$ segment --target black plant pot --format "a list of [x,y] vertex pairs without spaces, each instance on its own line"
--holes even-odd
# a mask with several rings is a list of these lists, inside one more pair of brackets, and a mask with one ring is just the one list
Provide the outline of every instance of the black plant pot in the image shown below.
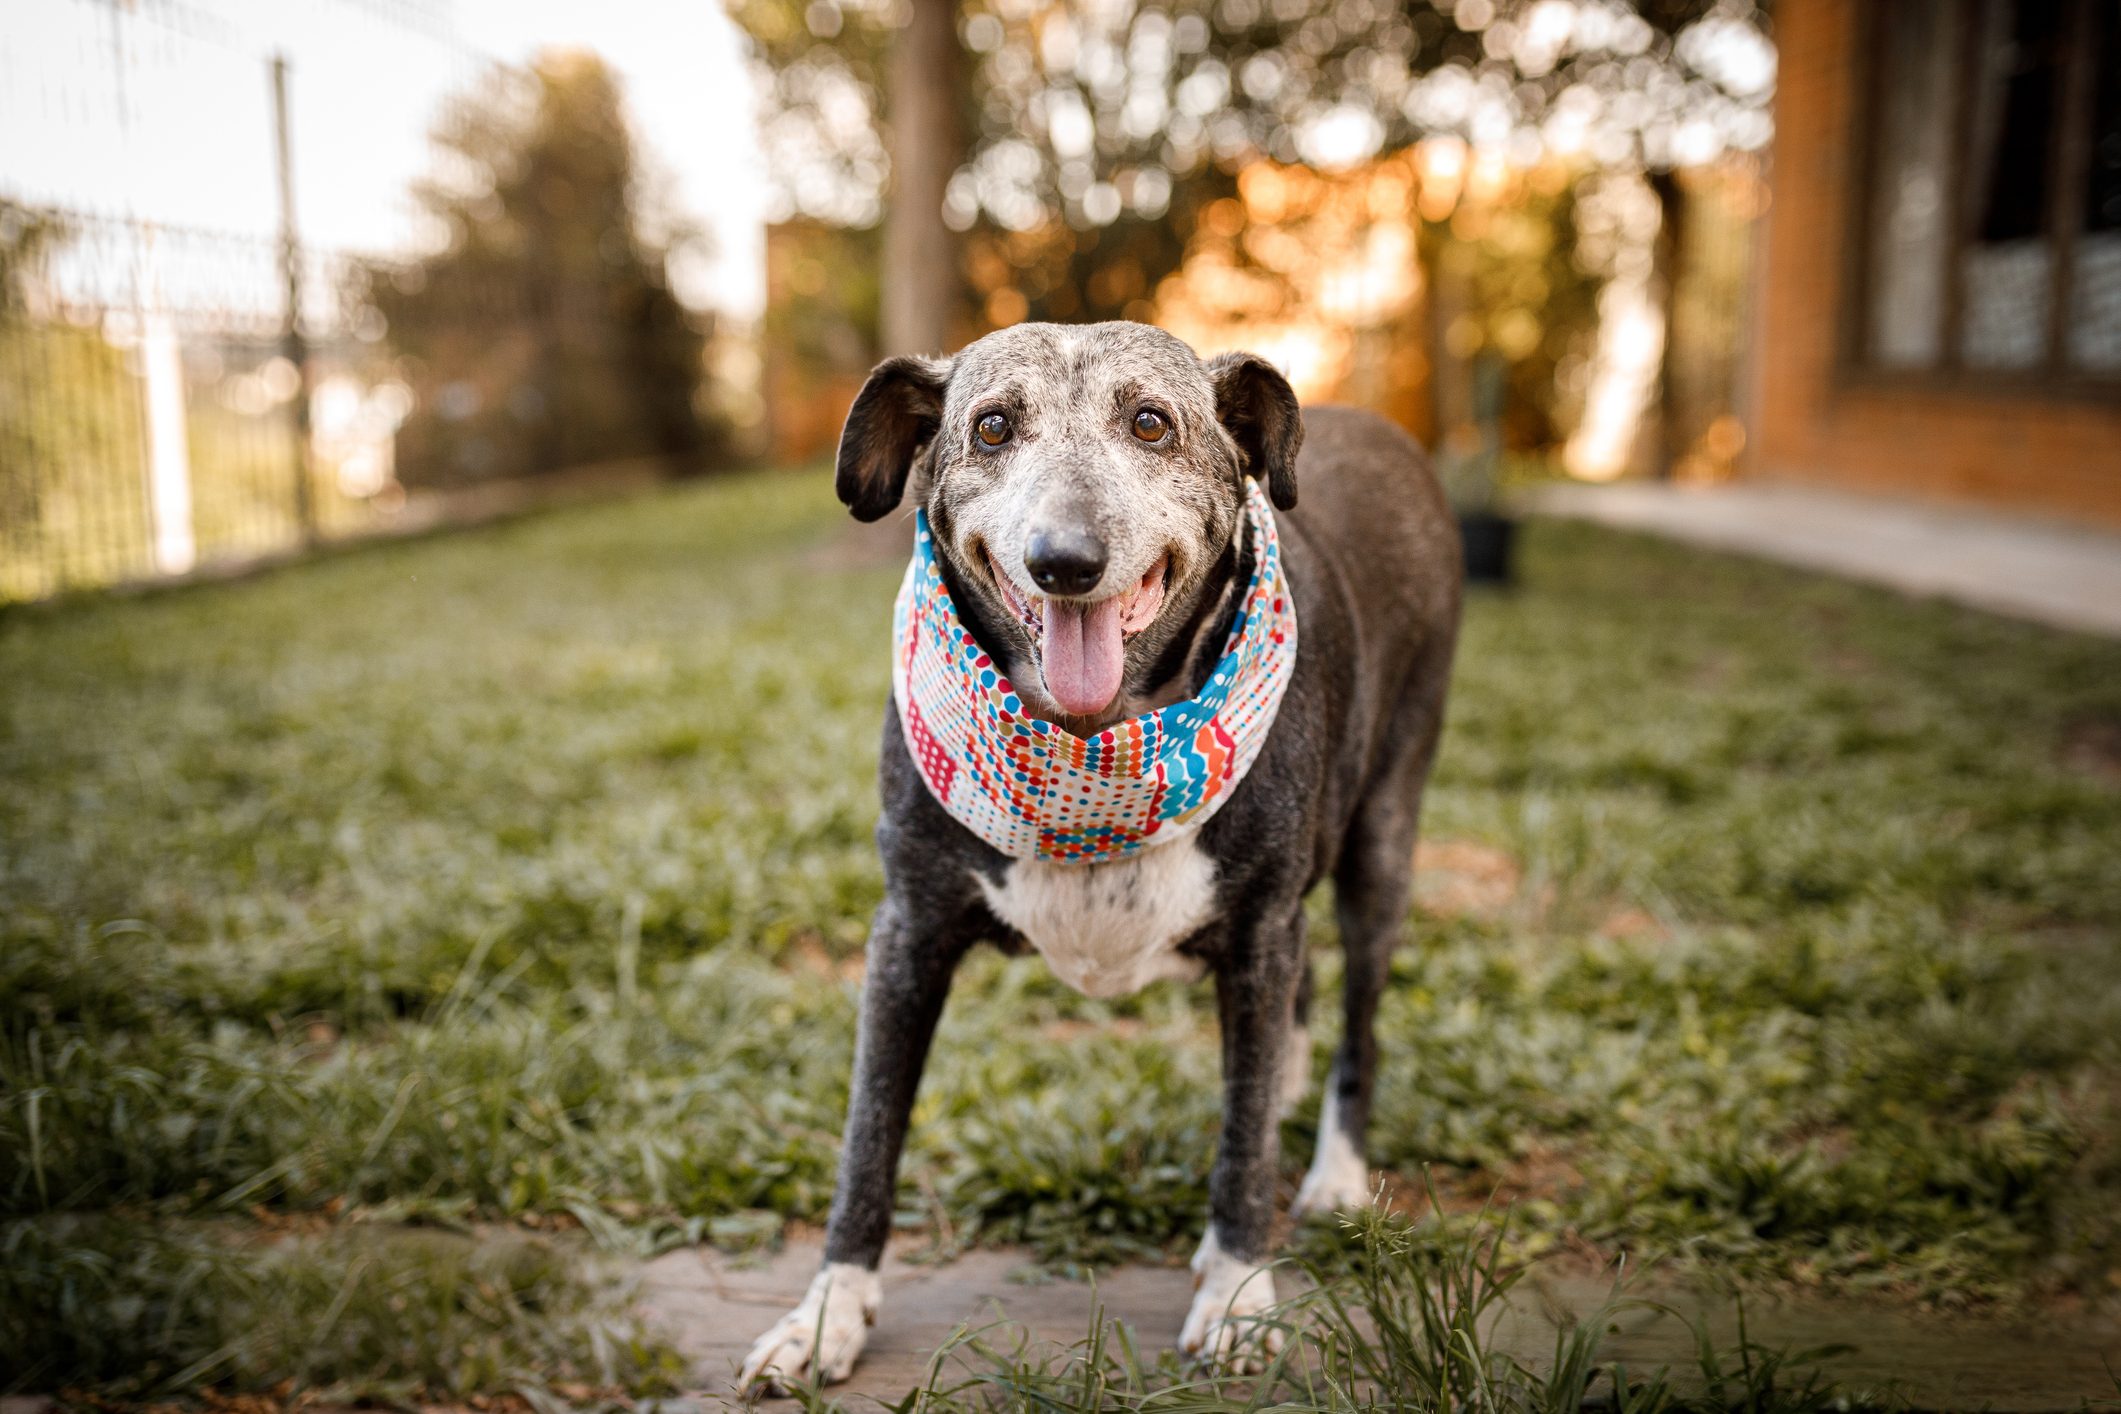
[[1466,511],[1459,516],[1467,582],[1506,585],[1513,580],[1513,549],[1517,523],[1513,518],[1491,511]]

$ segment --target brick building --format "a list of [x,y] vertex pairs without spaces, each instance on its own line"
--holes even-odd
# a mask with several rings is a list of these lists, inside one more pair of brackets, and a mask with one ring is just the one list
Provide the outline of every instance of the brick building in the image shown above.
[[1752,475],[1861,490],[1955,498],[2121,526],[2121,7],[2112,0],[1781,0],[1774,13],[1781,58],[1773,181],[1759,309]]

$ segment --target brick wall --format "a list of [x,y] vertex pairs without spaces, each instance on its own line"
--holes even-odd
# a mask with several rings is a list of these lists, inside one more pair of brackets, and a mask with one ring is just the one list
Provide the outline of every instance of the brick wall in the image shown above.
[[1759,477],[1982,502],[2121,527],[2121,391],[2110,397],[2044,397],[2021,388],[1878,386],[1841,367],[1840,334],[1846,253],[1857,232],[1850,219],[1858,0],[1781,0],[1775,11],[1780,60],[1776,139],[1757,350],[1760,385],[1749,474]]

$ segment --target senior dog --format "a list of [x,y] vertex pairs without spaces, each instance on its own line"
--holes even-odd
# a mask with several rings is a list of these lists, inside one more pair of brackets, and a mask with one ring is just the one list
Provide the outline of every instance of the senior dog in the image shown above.
[[1160,979],[1214,978],[1221,1030],[1225,1107],[1182,1350],[1226,1367],[1253,1369],[1279,1345],[1270,1261],[1280,1114],[1302,1094],[1310,1073],[1304,895],[1330,874],[1345,962],[1344,1018],[1311,1163],[1294,1202],[1299,1216],[1358,1207],[1371,1198],[1364,1150],[1376,1065],[1374,1014],[1408,910],[1419,807],[1443,717],[1462,589],[1454,524],[1420,446],[1374,414],[1332,406],[1304,411],[1281,373],[1250,353],[1201,360],[1178,338],[1142,324],[1020,325],[982,337],[953,358],[894,357],[875,368],[849,412],[838,451],[836,491],[860,521],[882,518],[913,492],[922,516],[897,620],[893,701],[884,714],[879,839],[887,890],[872,927],[843,1151],[822,1269],[800,1303],[756,1341],[739,1376],[744,1386],[847,1377],[880,1307],[879,1276],[909,1111],[956,963],[976,941],[1039,951],[1060,980],[1094,997],[1118,996]]

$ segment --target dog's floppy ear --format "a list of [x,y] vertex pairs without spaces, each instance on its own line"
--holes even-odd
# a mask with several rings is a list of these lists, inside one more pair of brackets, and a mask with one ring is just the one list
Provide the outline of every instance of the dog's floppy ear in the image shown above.
[[1297,504],[1295,462],[1304,436],[1299,401],[1284,376],[1261,356],[1240,351],[1212,357],[1204,366],[1215,392],[1218,418],[1236,442],[1244,462],[1244,471],[1266,483],[1273,505],[1288,510]]
[[858,521],[875,521],[896,507],[902,498],[915,454],[938,428],[950,365],[947,360],[900,355],[877,364],[856,398],[845,421],[837,452],[836,493]]

